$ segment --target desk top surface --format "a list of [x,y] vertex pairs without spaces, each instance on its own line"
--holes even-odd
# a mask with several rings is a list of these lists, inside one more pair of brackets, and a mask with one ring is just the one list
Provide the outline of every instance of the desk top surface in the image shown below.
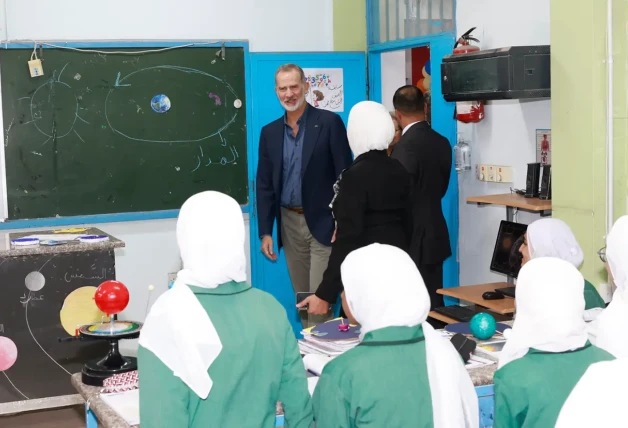
[[[138,428],[139,425],[131,426],[110,407],[100,396],[101,387],[88,386],[82,383],[81,378],[81,373],[77,373],[71,376],[71,383],[83,398],[88,403],[90,408],[94,413],[98,419],[99,427],[108,428]],[[485,366],[469,370],[469,374],[475,387],[493,384],[493,377],[498,365],[496,363],[491,365]],[[277,415],[283,414],[281,403],[277,403]]]
[[437,293],[470,302],[487,308],[500,314],[504,314],[513,313],[515,309],[515,299],[505,296],[504,299],[494,300],[486,300],[482,298],[482,293],[489,291],[493,291],[498,288],[506,288],[513,285],[505,282],[499,282],[497,283],[492,283],[446,288],[437,290]]
[[[16,246],[11,244],[11,240],[34,235],[55,235],[62,236],[62,232],[51,230],[30,230],[22,232],[0,234],[0,257],[22,256],[46,254],[54,254],[78,252],[93,251],[108,251],[117,248],[126,247],[124,242],[96,228],[81,228],[86,230],[79,232],[75,232],[75,234],[106,235],[110,238],[106,241],[90,244],[81,243],[77,241],[69,241],[62,245],[44,246],[46,245]],[[64,231],[69,229],[59,229]]]
[[[89,403],[89,407],[95,414],[98,420],[99,427],[110,428],[131,428],[131,426],[113,409],[101,399],[100,394],[102,387],[97,387],[86,385],[81,380],[81,373],[72,374],[71,381],[72,384],[87,403]],[[139,425],[134,426],[139,428]]]
[[548,211],[552,209],[552,204],[551,200],[542,200],[538,198],[526,198],[515,193],[508,193],[506,194],[501,194],[477,196],[472,196],[467,198],[467,202],[483,204],[490,204],[499,205],[518,208],[529,211]]

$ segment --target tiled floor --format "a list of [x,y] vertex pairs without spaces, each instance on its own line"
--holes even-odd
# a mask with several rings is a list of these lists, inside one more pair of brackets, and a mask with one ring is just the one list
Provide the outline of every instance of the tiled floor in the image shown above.
[[78,406],[76,407],[54,410],[43,411],[26,413],[13,416],[0,416],[0,427],[5,428],[85,428],[84,406]]

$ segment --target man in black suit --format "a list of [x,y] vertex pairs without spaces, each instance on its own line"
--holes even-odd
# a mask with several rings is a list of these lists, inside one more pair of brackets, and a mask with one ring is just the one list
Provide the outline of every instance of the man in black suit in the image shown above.
[[395,145],[391,156],[401,162],[411,174],[413,183],[412,208],[413,229],[409,253],[415,262],[425,282],[430,296],[432,308],[444,305],[443,296],[435,292],[443,286],[443,263],[452,254],[449,239],[448,229],[442,210],[441,200],[445,196],[449,183],[452,165],[452,150],[448,140],[433,130],[425,119],[425,104],[422,92],[415,86],[408,85],[398,89],[393,98],[395,114],[403,130],[401,140]]
[[[302,68],[294,64],[280,66],[275,75],[276,93],[285,112],[281,117],[263,127],[260,137],[257,177],[257,205],[258,223],[262,252],[271,261],[277,260],[272,235],[274,222],[277,222],[277,249],[284,247],[286,260],[293,287],[296,292],[315,292],[321,283],[323,274],[327,267],[335,224],[329,205],[334,196],[333,186],[341,172],[351,164],[352,158],[344,123],[336,113],[311,107],[304,98],[309,88]],[[311,295],[307,301],[310,315],[323,315],[329,311],[330,303]]]

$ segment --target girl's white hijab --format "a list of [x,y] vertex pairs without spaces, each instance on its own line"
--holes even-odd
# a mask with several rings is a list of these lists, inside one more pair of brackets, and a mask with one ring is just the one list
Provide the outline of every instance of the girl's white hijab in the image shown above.
[[531,259],[542,257],[555,257],[566,261],[579,268],[584,260],[584,254],[569,226],[561,220],[553,218],[546,218],[535,221],[527,227],[527,241]]
[[571,392],[561,410],[555,428],[595,427],[617,428],[626,426],[625,389],[628,382],[628,359],[624,358],[596,363],[590,366]]
[[407,253],[393,246],[373,244],[357,250],[347,256],[341,267],[341,271],[347,302],[352,313],[361,326],[361,338],[369,332],[387,327],[400,326],[410,327],[421,325],[425,336],[427,367],[432,399],[434,426],[440,428],[479,427],[478,399],[473,384],[455,348],[426,322],[430,306],[430,300],[423,280],[416,266]]
[[611,302],[608,306],[596,320],[590,328],[591,340],[595,345],[609,352],[618,358],[628,357],[628,339],[625,338],[625,334],[628,329],[628,216],[623,216],[616,221],[607,237],[606,256],[616,289]]
[[499,361],[499,368],[526,355],[531,348],[547,352],[558,353],[579,349],[587,343],[586,324],[582,316],[585,306],[584,293],[584,277],[570,262],[556,258],[539,258],[531,260],[523,266],[519,274],[516,290],[516,316],[511,333],[501,353]]
[[391,118],[390,114],[382,104],[371,101],[364,101],[356,104],[350,111],[347,128],[347,135],[350,147],[353,152],[355,158],[366,152],[373,150],[387,150],[395,135],[395,128]]
[[173,287],[157,299],[148,315],[141,332],[139,344],[154,354],[201,399],[207,398],[213,385],[208,370],[222,350],[221,341],[210,318],[188,285],[211,289],[230,281],[241,282],[246,281],[245,237],[244,224],[240,207],[234,199],[220,192],[208,191],[191,196],[182,206],[177,223],[177,240],[183,264]]

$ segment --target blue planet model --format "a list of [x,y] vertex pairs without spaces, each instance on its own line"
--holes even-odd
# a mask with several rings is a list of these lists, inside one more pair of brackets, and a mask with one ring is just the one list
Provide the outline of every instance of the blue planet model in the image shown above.
[[160,94],[153,97],[151,101],[151,107],[155,112],[160,113],[164,113],[168,111],[171,107],[171,101],[165,94]]
[[481,340],[486,340],[490,338],[495,334],[496,328],[496,322],[495,318],[491,315],[486,313],[478,313],[471,319],[469,327],[474,337]]

